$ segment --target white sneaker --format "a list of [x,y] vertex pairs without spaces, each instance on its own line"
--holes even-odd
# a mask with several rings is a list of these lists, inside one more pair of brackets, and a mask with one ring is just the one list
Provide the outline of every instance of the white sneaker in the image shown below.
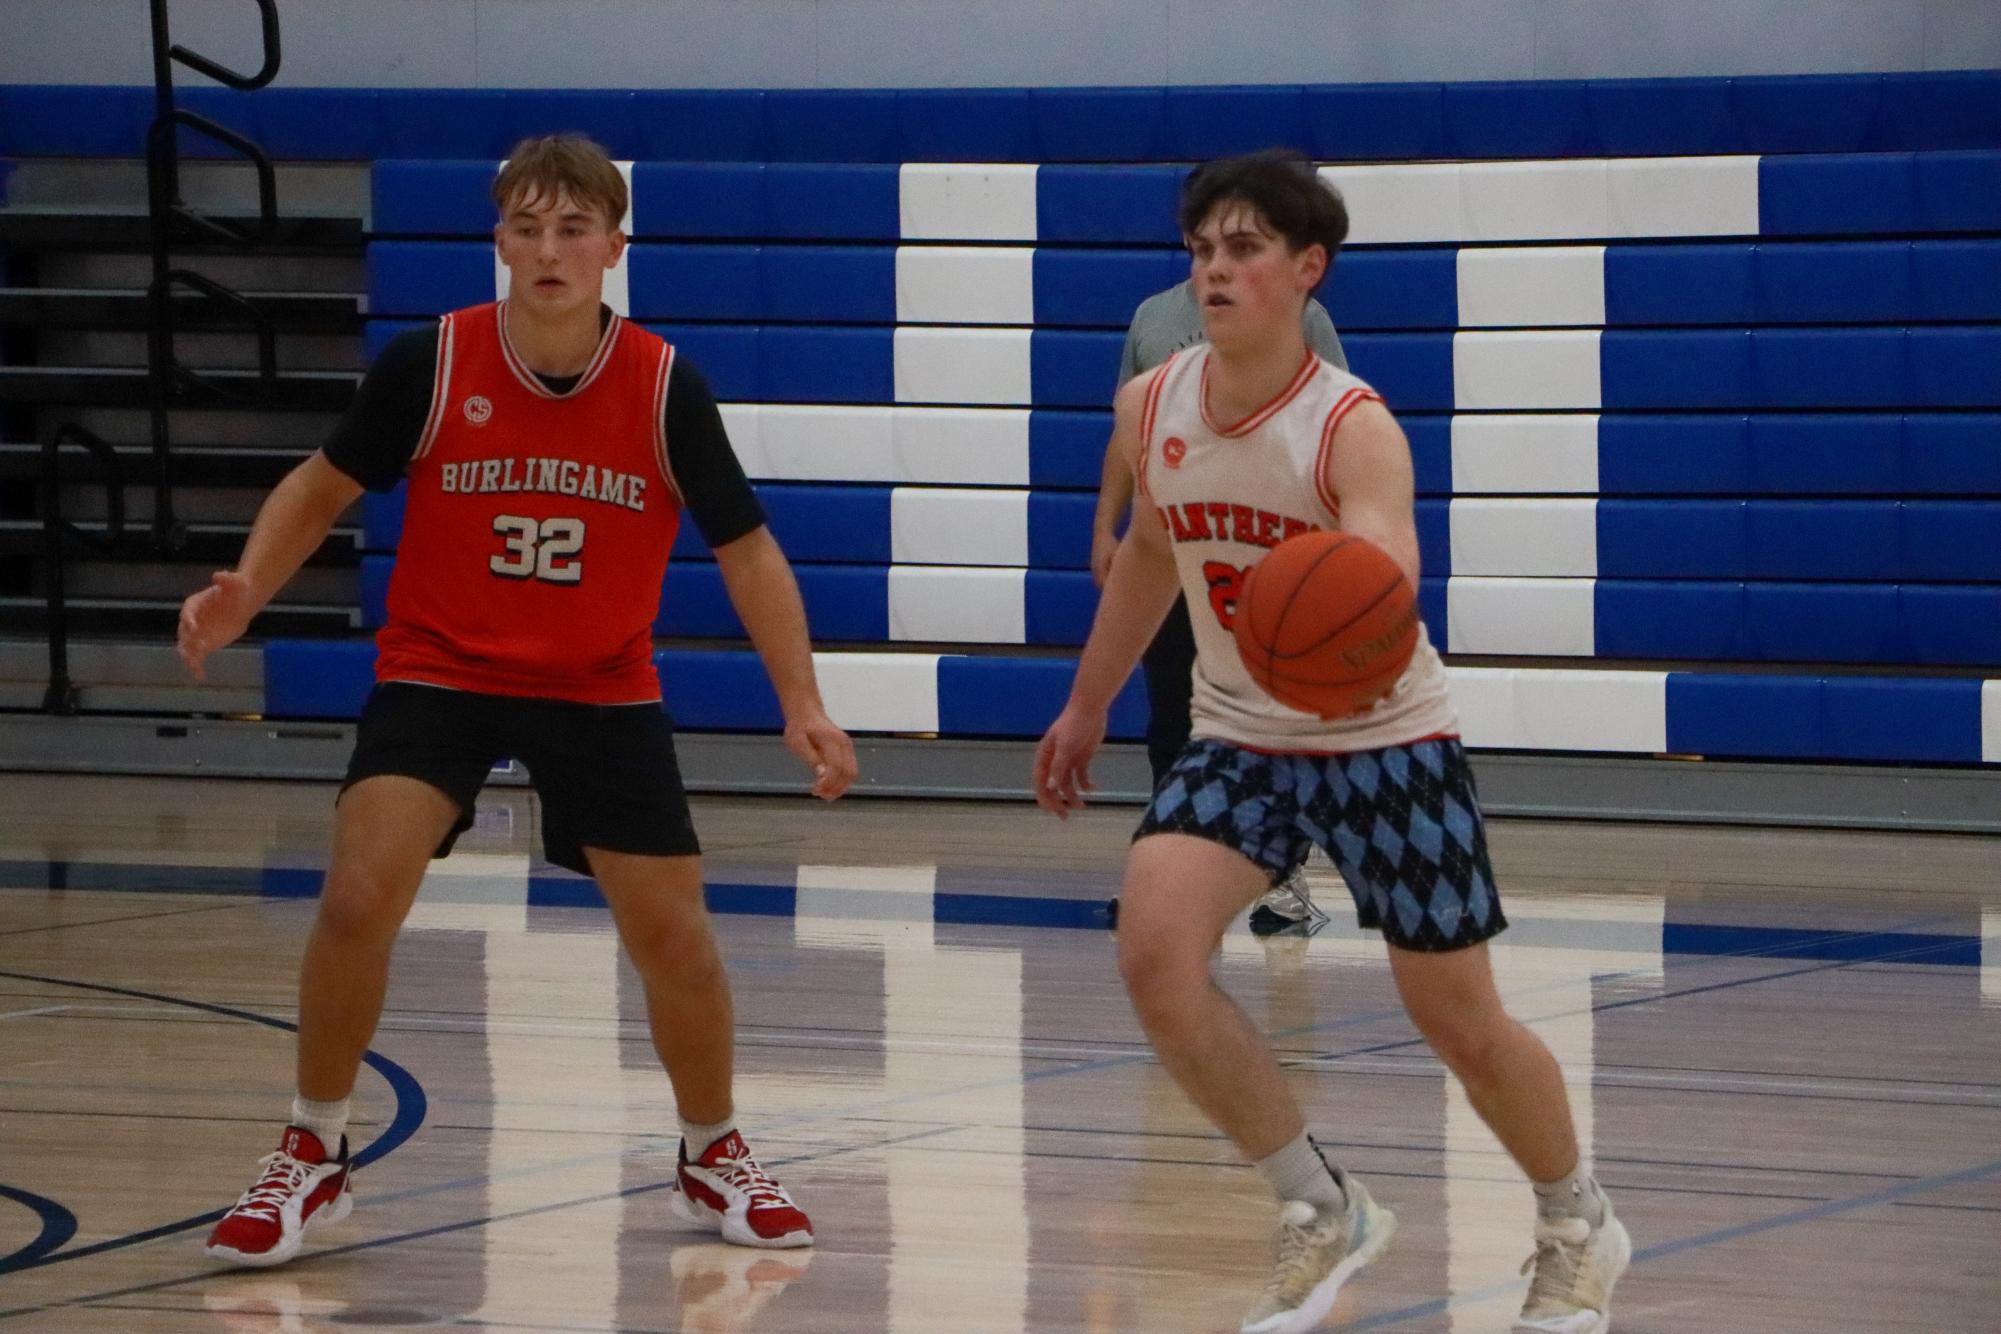
[[1343,1213],[1323,1218],[1313,1205],[1303,1201],[1288,1201],[1281,1209],[1273,1274],[1241,1324],[1240,1334],[1303,1334],[1319,1325],[1331,1311],[1342,1283],[1382,1253],[1395,1233],[1395,1214],[1375,1203],[1364,1186],[1343,1171],[1334,1168],[1334,1175],[1346,1194],[1348,1206]]
[[1535,1227],[1536,1252],[1523,1264],[1522,1273],[1533,1273],[1530,1291],[1513,1329],[1518,1334],[1603,1334],[1610,1329],[1609,1305],[1613,1287],[1631,1262],[1631,1242],[1627,1230],[1613,1214],[1608,1201],[1603,1221],[1595,1230],[1582,1218],[1572,1217],[1552,1221],[1538,1220]]
[[1327,921],[1327,915],[1313,901],[1301,868],[1295,868],[1292,872],[1272,886],[1257,902],[1249,916],[1252,929],[1261,933],[1274,932],[1304,923],[1314,927]]

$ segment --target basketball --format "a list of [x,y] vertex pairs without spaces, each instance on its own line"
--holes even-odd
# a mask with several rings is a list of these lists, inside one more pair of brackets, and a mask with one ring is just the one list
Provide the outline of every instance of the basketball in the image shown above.
[[1391,690],[1411,659],[1418,641],[1419,613],[1414,590],[1396,562],[1377,545],[1354,535],[1322,530],[1302,534],[1282,542],[1248,572],[1238,593],[1233,629],[1240,656],[1254,681],[1282,704],[1331,720],[1364,710]]

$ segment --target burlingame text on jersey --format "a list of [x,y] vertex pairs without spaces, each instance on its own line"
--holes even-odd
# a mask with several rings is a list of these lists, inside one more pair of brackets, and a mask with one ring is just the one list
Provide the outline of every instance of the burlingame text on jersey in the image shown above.
[[644,477],[619,472],[571,459],[535,457],[524,459],[486,459],[440,465],[440,490],[449,493],[472,494],[526,492],[550,493],[589,499],[639,512],[646,510]]

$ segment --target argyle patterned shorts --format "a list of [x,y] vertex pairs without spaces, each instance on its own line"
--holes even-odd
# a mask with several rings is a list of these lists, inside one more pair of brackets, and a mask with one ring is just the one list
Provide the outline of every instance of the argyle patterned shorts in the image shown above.
[[1377,750],[1332,755],[1263,753],[1200,737],[1190,743],[1161,782],[1134,838],[1169,832],[1204,838],[1237,851],[1275,878],[1284,875],[1316,844],[1331,857],[1351,890],[1362,927],[1380,929],[1388,942],[1406,950],[1443,951],[1468,947],[1497,935],[1507,925],[1495,890],[1473,778],[1459,739],[1433,739]]

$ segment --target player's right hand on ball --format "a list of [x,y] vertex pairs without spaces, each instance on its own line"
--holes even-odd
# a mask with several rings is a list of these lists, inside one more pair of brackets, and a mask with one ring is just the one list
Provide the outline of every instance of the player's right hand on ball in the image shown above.
[[212,576],[210,586],[188,597],[182,605],[177,631],[177,651],[196,681],[206,680],[204,662],[208,655],[234,642],[244,634],[257,609],[249,581],[235,571],[217,571]]
[[1038,805],[1063,819],[1085,806],[1084,794],[1096,790],[1089,776],[1089,764],[1106,733],[1107,718],[1103,711],[1093,714],[1066,707],[1039,743],[1033,773],[1034,794]]

